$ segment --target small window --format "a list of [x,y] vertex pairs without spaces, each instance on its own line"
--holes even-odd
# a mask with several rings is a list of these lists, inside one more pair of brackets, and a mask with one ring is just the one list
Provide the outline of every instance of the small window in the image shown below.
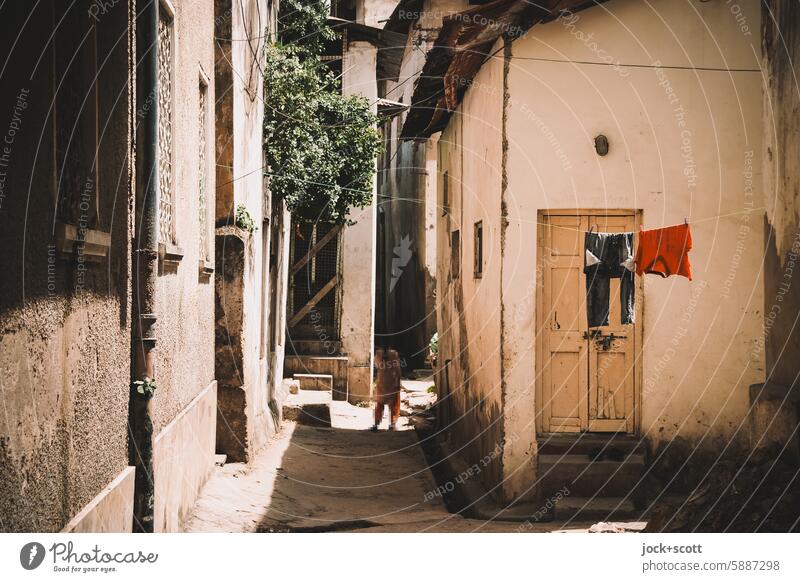
[[443,183],[442,190],[443,188],[442,211],[442,216],[448,215],[449,211],[449,174],[446,170],[443,175]]
[[458,278],[460,273],[460,230],[451,231],[451,275],[454,280]]
[[482,278],[483,251],[482,221],[477,221],[474,226],[474,278]]

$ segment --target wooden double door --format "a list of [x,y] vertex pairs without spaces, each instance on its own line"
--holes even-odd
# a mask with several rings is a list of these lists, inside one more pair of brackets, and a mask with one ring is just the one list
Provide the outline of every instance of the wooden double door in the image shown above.
[[637,355],[641,345],[640,330],[642,291],[640,277],[635,277],[636,308],[634,324],[623,325],[620,320],[620,279],[611,279],[609,326],[589,328],[587,322],[584,265],[584,233],[591,227],[598,232],[638,232],[639,219],[634,211],[576,211],[544,212],[540,214],[537,276],[541,278],[537,295],[537,423],[539,432],[612,432],[635,433],[637,424],[638,388],[641,360]]

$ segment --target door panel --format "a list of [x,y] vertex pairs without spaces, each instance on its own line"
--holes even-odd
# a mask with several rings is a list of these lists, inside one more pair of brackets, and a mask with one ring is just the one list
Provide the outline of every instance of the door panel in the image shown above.
[[537,404],[540,432],[634,432],[636,365],[635,325],[621,325],[620,320],[619,280],[611,280],[609,326],[588,330],[586,315],[585,278],[583,272],[584,232],[591,226],[598,232],[635,232],[635,215],[622,213],[611,215],[591,212],[572,215],[543,215],[542,235],[539,239],[540,273],[544,281],[539,304],[539,343],[537,373],[541,388]]
[[543,421],[548,432],[576,432],[587,429],[588,423],[587,395],[585,388],[588,382],[587,344],[582,338],[581,330],[586,327],[585,302],[581,272],[583,262],[581,232],[587,224],[584,217],[554,217],[545,234],[543,263],[547,272],[544,291],[546,310],[543,338],[549,365],[545,367],[543,377]]

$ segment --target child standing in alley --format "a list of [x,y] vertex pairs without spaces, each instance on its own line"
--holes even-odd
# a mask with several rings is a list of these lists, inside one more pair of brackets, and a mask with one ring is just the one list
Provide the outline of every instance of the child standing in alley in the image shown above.
[[377,382],[376,399],[374,415],[374,424],[371,430],[377,431],[383,417],[384,406],[388,405],[390,409],[390,421],[389,430],[394,430],[399,417],[400,405],[400,380],[401,372],[399,353],[390,345],[388,349],[378,348],[375,355],[375,363],[377,370]]

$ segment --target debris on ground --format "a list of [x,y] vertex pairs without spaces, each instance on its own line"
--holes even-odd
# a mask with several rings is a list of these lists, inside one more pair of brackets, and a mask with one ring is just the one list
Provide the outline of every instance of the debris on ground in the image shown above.
[[655,505],[649,517],[646,532],[800,532],[800,464],[794,455],[786,453],[779,447],[758,450],[749,457],[727,458],[714,462],[690,494],[682,500],[663,500]]
[[594,524],[588,529],[588,533],[625,533],[642,532],[646,527],[646,522],[599,522]]

